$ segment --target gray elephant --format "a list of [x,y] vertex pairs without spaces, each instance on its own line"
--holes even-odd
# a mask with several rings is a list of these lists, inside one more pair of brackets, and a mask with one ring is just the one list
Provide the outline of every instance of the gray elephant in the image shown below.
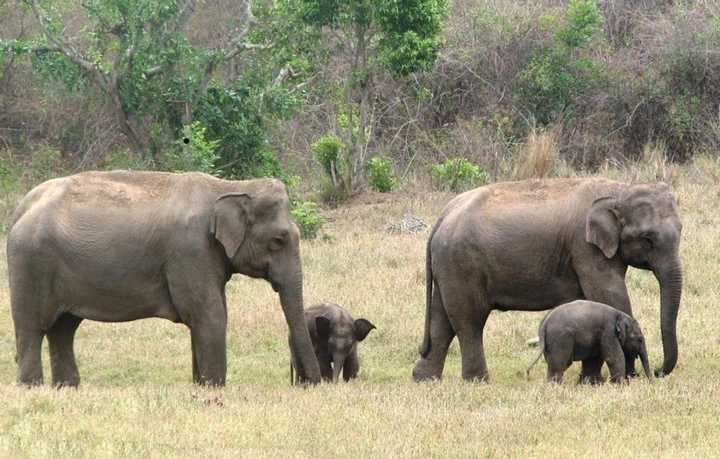
[[[541,311],[578,298],[607,304],[632,316],[625,278],[628,266],[652,271],[659,282],[661,297],[661,322],[664,362],[657,374],[670,374],[677,362],[676,320],[681,298],[683,276],[679,248],[682,227],[675,200],[667,184],[629,184],[598,178],[535,180],[491,184],[459,195],[446,206],[431,232],[426,251],[426,310],[424,338],[413,374],[415,381],[441,377],[449,345],[456,334],[460,344],[463,378],[470,380],[485,380],[488,374],[483,344],[483,329],[491,310]],[[599,377],[599,368],[583,365],[583,377]],[[627,374],[634,374],[634,365],[628,361]]]
[[[535,360],[526,371],[527,375],[542,355],[548,364],[547,377],[548,382],[562,382],[564,371],[575,361],[582,361],[584,367],[598,373],[604,362],[608,364],[612,382],[619,383],[626,381],[626,361],[634,362],[639,356],[647,379],[652,379],[644,337],[638,322],[633,318],[623,312],[604,304],[583,300],[577,300],[559,306],[546,315],[539,328],[540,352]],[[581,377],[580,382],[600,383],[604,380],[597,375],[592,377]]]
[[[324,303],[309,307],[305,311],[305,321],[319,362],[322,378],[327,381],[337,382],[342,369],[344,381],[355,378],[359,371],[359,363],[357,343],[363,341],[371,330],[377,328],[371,322],[363,318],[354,319],[348,311],[337,304]],[[297,364],[297,357],[291,348],[291,384],[304,382],[304,378],[299,372],[295,379],[292,370]]]
[[320,371],[303,317],[303,280],[299,250],[299,231],[290,216],[288,195],[282,182],[275,180],[226,181],[201,173],[115,172],[88,172],[48,181],[34,188],[22,199],[13,216],[7,243],[12,316],[15,329],[19,383],[30,385],[42,384],[41,343],[47,335],[54,386],[78,386],[79,375],[73,349],[74,333],[83,319],[116,322],[157,317],[186,325],[190,329],[194,383],[224,385],[226,377],[226,335],[227,313],[225,285],[235,273],[268,280],[279,296],[288,326],[300,374],[311,382],[320,382]]

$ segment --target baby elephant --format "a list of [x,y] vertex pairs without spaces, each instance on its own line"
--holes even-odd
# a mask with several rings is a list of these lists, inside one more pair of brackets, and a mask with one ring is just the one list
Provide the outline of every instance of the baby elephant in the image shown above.
[[639,355],[647,378],[652,378],[643,334],[637,321],[630,316],[607,305],[590,301],[578,300],[559,306],[546,315],[539,328],[540,353],[527,370],[527,375],[543,354],[548,365],[547,376],[548,381],[561,383],[564,371],[575,361],[582,361],[581,382],[599,383],[603,381],[600,371],[604,361],[608,364],[612,382],[619,383],[624,382],[626,377],[626,359],[635,360]]
[[[341,369],[345,381],[356,377],[359,370],[357,343],[364,340],[370,331],[376,328],[370,321],[362,318],[354,320],[348,311],[336,304],[326,303],[308,307],[304,312],[305,320],[320,367],[322,378],[327,381],[337,382]],[[296,365],[296,358],[291,347],[291,384],[303,382],[298,374],[297,380],[293,379],[293,370]]]

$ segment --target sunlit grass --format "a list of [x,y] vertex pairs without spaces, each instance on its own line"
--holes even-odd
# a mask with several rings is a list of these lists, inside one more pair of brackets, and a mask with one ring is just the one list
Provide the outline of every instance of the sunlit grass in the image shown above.
[[[470,384],[460,381],[457,344],[450,351],[443,382],[412,384],[410,375],[422,334],[424,314],[424,249],[427,235],[388,235],[384,228],[409,212],[431,225],[450,195],[440,193],[368,195],[326,215],[332,220],[326,230],[335,241],[303,242],[306,304],[329,300],[344,305],[357,317],[366,317],[378,326],[361,345],[361,377],[353,383],[302,389],[289,387],[289,362],[285,323],[276,295],[266,283],[236,276],[229,285],[228,386],[223,390],[199,388],[191,384],[190,338],[186,327],[157,319],[121,324],[82,323],[75,344],[83,384],[79,390],[27,389],[15,386],[14,332],[9,309],[4,240],[0,246],[0,456],[61,457],[147,456],[218,457],[396,457],[401,456],[460,457],[600,457],[709,457],[720,451],[720,384],[717,377],[720,367],[720,288],[717,255],[720,251],[720,166],[704,158],[691,165],[662,170],[680,198],[684,227],[682,249],[686,274],[685,289],[678,324],[680,358],[673,375],[650,384],[640,377],[626,387],[586,387],[573,384],[579,368],[571,368],[562,387],[544,384],[544,365],[538,365],[528,381],[523,372],[536,353],[524,344],[535,332],[543,313],[492,313],[486,329],[486,352],[492,379],[491,384]],[[658,285],[651,273],[630,269],[628,283],[634,310],[648,339],[651,364],[661,364]],[[657,169],[606,170],[603,174],[617,178],[656,179]],[[44,356],[46,382],[50,377],[46,350]]]

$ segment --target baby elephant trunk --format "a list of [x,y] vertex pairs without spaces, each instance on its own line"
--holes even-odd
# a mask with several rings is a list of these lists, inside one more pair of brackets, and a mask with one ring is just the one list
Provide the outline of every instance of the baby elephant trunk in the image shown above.
[[652,379],[652,372],[649,365],[647,352],[645,344],[643,342],[639,355],[645,374],[648,379]]
[[345,362],[346,356],[336,353],[333,357],[333,383],[337,383],[339,378],[340,372],[341,372]]

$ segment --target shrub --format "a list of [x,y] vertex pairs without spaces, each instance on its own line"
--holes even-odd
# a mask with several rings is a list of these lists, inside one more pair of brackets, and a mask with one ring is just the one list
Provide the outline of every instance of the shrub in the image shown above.
[[300,201],[294,203],[291,213],[294,219],[300,227],[301,235],[302,239],[315,239],[323,225],[326,223],[326,219],[321,215],[315,202],[309,201],[298,202]]
[[332,134],[327,134],[316,141],[311,147],[314,157],[322,166],[323,170],[331,181],[334,187],[338,187],[341,183],[342,179],[340,172],[341,153],[345,146],[339,138]]
[[398,181],[395,175],[394,165],[391,159],[386,157],[376,156],[371,159],[368,163],[368,180],[371,188],[379,192],[389,192],[397,186]]
[[586,47],[602,26],[603,18],[594,0],[571,0],[566,13],[566,23],[557,29],[555,33],[553,46],[533,58],[520,76],[519,95],[531,109],[536,120],[543,125],[553,122],[572,106],[575,99],[593,87],[602,75],[600,62],[588,57],[578,56],[578,51]]
[[49,147],[45,147],[32,154],[31,160],[27,171],[30,184],[35,185],[45,181],[65,174],[65,169],[60,151],[54,148]]
[[464,158],[454,158],[433,166],[432,171],[433,176],[435,177],[440,188],[454,192],[464,191],[489,182],[489,176],[487,172],[478,165],[472,163]]
[[176,143],[176,148],[166,154],[166,159],[167,167],[172,170],[177,171],[198,171],[213,174],[215,171],[215,164],[219,157],[215,154],[215,150],[220,142],[217,140],[208,140],[206,137],[206,127],[201,123],[197,121],[183,128],[183,135]]
[[114,170],[118,169],[123,170],[142,170],[151,168],[151,164],[139,155],[131,152],[131,150],[123,149],[121,150],[115,151],[107,155],[103,165],[104,169],[110,170]]

